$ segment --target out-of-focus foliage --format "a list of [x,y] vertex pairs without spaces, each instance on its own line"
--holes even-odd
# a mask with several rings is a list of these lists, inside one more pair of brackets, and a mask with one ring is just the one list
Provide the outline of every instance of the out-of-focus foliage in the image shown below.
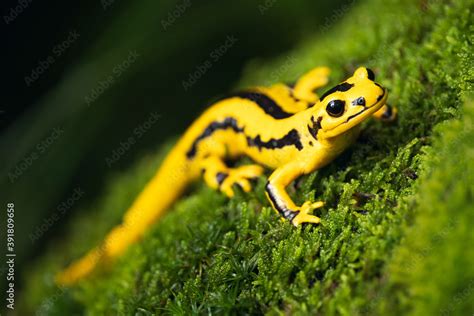
[[405,223],[406,236],[401,246],[393,253],[393,260],[389,265],[391,293],[399,294],[383,298],[384,302],[380,302],[381,307],[405,311],[412,311],[412,315],[470,315],[474,309],[474,248],[470,246],[474,243],[474,125],[474,101],[471,97],[464,107],[462,119],[440,124],[435,130],[436,140],[423,159],[424,173],[420,181],[419,194],[411,198],[408,208],[410,220]]

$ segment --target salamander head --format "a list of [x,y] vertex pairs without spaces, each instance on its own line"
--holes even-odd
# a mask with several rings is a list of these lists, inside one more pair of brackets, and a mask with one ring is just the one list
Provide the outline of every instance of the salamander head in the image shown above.
[[369,68],[361,67],[354,72],[353,76],[325,93],[320,99],[317,115],[320,126],[318,133],[318,137],[329,138],[335,137],[344,133],[368,118],[385,104],[387,97],[387,91],[381,86],[374,82],[375,77],[373,72]]

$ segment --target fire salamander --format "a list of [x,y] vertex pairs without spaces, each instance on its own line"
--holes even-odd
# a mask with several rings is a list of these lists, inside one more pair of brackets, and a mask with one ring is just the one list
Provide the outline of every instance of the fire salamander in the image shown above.
[[[370,69],[362,67],[357,69],[350,78],[334,87],[318,98],[314,90],[327,84],[330,70],[325,67],[319,67],[302,76],[292,87],[279,83],[270,87],[259,87],[232,95],[212,105],[191,125],[165,159],[156,174],[133,203],[124,216],[122,224],[114,228],[100,245],[57,275],[56,282],[63,285],[70,285],[88,275],[101,263],[115,258],[124,252],[128,246],[138,240],[150,225],[156,221],[184,191],[188,184],[202,176],[206,184],[230,197],[234,195],[234,184],[238,185],[246,192],[251,190],[250,179],[261,176],[264,171],[263,166],[274,170],[266,185],[266,194],[274,209],[285,219],[296,226],[305,223],[319,223],[321,219],[310,213],[325,204],[321,201],[308,201],[300,206],[296,205],[285,190],[290,183],[302,175],[310,173],[328,164],[356,140],[362,122],[372,116],[383,121],[392,121],[396,116],[396,110],[386,104],[387,90],[374,81],[375,75]],[[237,158],[244,155],[250,157],[256,164],[231,168],[225,164],[225,160]]]

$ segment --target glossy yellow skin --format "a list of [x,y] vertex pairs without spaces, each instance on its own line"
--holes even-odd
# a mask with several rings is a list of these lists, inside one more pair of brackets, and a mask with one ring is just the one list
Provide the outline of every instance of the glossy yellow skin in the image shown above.
[[[396,112],[385,105],[388,92],[370,78],[371,71],[363,67],[357,69],[353,75],[345,81],[346,91],[333,91],[321,100],[313,91],[328,82],[329,68],[318,67],[301,77],[293,88],[279,83],[268,88],[258,87],[253,89],[254,96],[265,96],[267,101],[260,104],[251,97],[234,96],[215,103],[195,121],[171,151],[153,178],[134,202],[124,216],[123,223],[112,230],[106,237],[102,245],[93,249],[82,258],[57,275],[56,282],[63,285],[70,285],[88,275],[102,262],[107,262],[123,253],[129,245],[138,240],[150,225],[158,219],[182,193],[189,183],[196,180],[202,175],[205,182],[211,187],[221,191],[231,198],[234,194],[234,183],[247,192],[251,190],[249,179],[261,176],[264,170],[263,166],[274,170],[268,180],[267,195],[273,206],[281,215],[296,226],[303,223],[319,223],[321,219],[309,213],[316,208],[323,206],[323,202],[307,202],[300,206],[295,205],[285,189],[294,179],[327,165],[357,138],[361,122],[372,116],[384,120],[394,120]],[[257,164],[233,168],[225,166],[224,159],[234,159],[244,155],[248,156]],[[327,110],[327,104],[333,100],[344,103],[343,113],[333,116]],[[267,111],[263,108],[269,104],[269,99],[279,106],[281,117],[276,118],[275,109]],[[365,98],[365,106],[351,104],[359,97]]]

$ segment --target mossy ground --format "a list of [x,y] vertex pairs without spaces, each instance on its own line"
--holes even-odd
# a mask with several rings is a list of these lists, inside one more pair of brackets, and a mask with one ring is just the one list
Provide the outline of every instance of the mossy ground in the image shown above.
[[289,188],[296,201],[323,200],[327,205],[316,212],[322,217],[322,225],[297,229],[280,221],[264,196],[264,177],[258,180],[251,194],[238,193],[231,201],[199,183],[173,207],[171,212],[148,232],[142,243],[134,246],[108,271],[71,289],[56,288],[52,281],[53,274],[68,260],[78,256],[98,242],[108,229],[119,221],[124,211],[156,169],[170,145],[163,147],[156,156],[146,157],[133,168],[111,179],[107,195],[81,212],[69,223],[67,236],[54,242],[44,256],[34,263],[25,276],[28,284],[22,293],[21,310],[28,314],[35,310],[45,314],[62,315],[78,313],[150,315],[160,313],[188,315],[192,313],[253,314],[322,314],[326,315],[399,314],[429,315],[440,314],[469,315],[474,312],[473,232],[474,181],[474,104],[470,102],[473,79],[472,40],[472,1],[381,1],[369,0],[354,6],[335,28],[316,30],[314,39],[309,39],[288,55],[274,61],[254,62],[246,69],[241,85],[258,84],[281,80],[292,81],[301,73],[317,65],[329,65],[334,71],[333,82],[339,81],[360,65],[368,65],[376,71],[378,81],[390,90],[389,101],[399,109],[399,121],[388,126],[378,122],[368,123],[358,142],[329,166],[308,176]]

